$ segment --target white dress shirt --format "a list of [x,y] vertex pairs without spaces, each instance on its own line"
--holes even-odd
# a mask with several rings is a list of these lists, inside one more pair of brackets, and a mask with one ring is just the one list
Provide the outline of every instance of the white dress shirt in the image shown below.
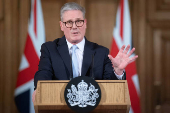
[[[78,72],[79,70],[78,75],[81,76],[81,72],[83,59],[84,47],[85,43],[85,39],[83,37],[83,40],[79,43],[75,45],[79,48],[77,49],[76,50],[76,54],[79,65],[78,63]],[[68,46],[69,53],[71,56],[72,52],[72,48],[73,44],[72,44],[66,39],[67,44]],[[124,74],[124,72],[122,75],[118,75],[114,72],[118,79],[121,80],[122,80],[122,78]]]

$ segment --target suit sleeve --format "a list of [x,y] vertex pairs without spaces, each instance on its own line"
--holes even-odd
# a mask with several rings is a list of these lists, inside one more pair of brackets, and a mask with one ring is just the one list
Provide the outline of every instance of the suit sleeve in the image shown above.
[[[104,63],[104,75],[103,73],[104,77],[103,75],[105,81],[106,80],[108,79],[111,80],[118,80],[118,79],[115,74],[114,71],[113,66],[112,68],[112,64],[108,56],[109,52],[109,49],[106,50],[106,51]],[[126,78],[126,73],[124,73],[122,81],[123,80],[127,79]]]
[[35,74],[34,79],[34,88],[35,86],[34,90],[35,89],[37,88],[37,84],[38,80],[52,80],[53,74],[53,70],[51,61],[50,54],[45,44],[45,42],[41,47],[41,54],[39,64],[38,70]]

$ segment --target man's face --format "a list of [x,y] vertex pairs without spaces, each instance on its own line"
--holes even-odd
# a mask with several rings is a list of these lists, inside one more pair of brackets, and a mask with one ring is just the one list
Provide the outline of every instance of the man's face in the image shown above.
[[[86,18],[85,21],[83,17],[83,13],[81,11],[77,10],[72,10],[68,11],[65,11],[63,15],[63,20],[63,22],[62,21],[60,21],[60,26],[62,31],[63,31],[66,38],[70,43],[75,44],[76,44],[82,41],[86,31]],[[82,27],[77,27],[75,23],[76,20],[80,20],[84,20],[84,24],[83,25]],[[65,25],[65,23],[62,23],[64,22],[67,22],[70,21],[74,22],[72,27],[71,28],[67,28]]]

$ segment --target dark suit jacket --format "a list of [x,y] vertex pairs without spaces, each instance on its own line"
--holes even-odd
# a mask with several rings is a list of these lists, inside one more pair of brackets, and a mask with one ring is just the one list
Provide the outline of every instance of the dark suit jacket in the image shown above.
[[[34,77],[34,83],[36,89],[38,79],[39,80],[69,80],[70,78],[70,74],[72,73],[71,68],[70,62],[71,58],[70,57],[68,48],[65,36],[61,37],[63,38],[59,38],[55,40],[52,42],[47,42],[41,45],[41,54],[38,71],[36,73]],[[112,65],[110,60],[108,57],[109,51],[110,50],[106,48],[95,43],[93,43],[89,41],[85,38],[85,43],[83,59],[82,67],[82,71],[81,76],[91,76],[91,72],[92,68],[91,63],[92,65],[92,57],[94,54],[94,64],[93,68],[94,78],[96,80],[107,80],[105,79],[114,80],[118,80],[113,71]]]

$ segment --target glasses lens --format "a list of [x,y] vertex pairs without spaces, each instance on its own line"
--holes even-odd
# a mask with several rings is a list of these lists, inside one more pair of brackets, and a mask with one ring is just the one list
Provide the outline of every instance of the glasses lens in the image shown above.
[[72,27],[73,23],[72,21],[67,21],[66,23],[66,27]]
[[78,20],[76,21],[75,22],[77,27],[79,27],[83,26],[84,22],[84,20]]

